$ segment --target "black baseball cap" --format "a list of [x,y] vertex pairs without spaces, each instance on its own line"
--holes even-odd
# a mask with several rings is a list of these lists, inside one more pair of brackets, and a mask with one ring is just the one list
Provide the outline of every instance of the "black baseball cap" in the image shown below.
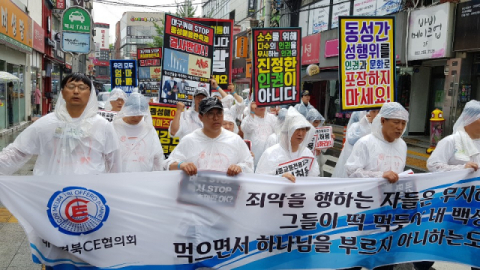
[[305,96],[309,96],[310,94],[309,90],[304,90],[302,93],[302,97]]
[[199,112],[202,116],[203,115],[209,111],[214,108],[218,108],[222,110],[223,110],[223,106],[221,101],[218,99],[214,97],[209,97],[202,99],[202,100],[199,105]]

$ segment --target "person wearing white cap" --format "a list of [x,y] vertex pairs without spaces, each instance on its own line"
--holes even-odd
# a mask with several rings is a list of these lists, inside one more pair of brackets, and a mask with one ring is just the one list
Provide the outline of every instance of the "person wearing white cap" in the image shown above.
[[[409,118],[409,114],[402,105],[396,102],[391,102],[383,105],[379,113],[374,119],[372,124],[371,133],[363,137],[356,142],[353,148],[352,152],[345,165],[345,169],[349,178],[385,178],[391,183],[397,182],[399,178],[399,173],[403,172],[406,163],[407,147],[406,143],[401,138],[404,132]],[[395,265],[391,264],[374,268],[374,270],[393,270]],[[360,270],[362,267],[354,267],[349,270]]]
[[427,162],[427,167],[430,172],[442,172],[462,169],[467,168],[478,170],[480,162],[480,101],[472,100],[467,103],[462,113],[456,122],[453,128],[453,134],[446,137],[439,141],[435,149]]
[[[301,176],[306,177],[310,176],[317,177],[319,174],[319,168],[312,153],[307,146],[314,134],[313,126],[294,108],[290,107],[287,114],[279,136],[279,143],[267,149],[262,155],[259,161],[255,172],[260,174],[280,175],[295,183],[297,177]],[[300,164],[300,166],[282,166],[290,163]],[[293,167],[297,169],[289,171],[288,167]]]
[[105,110],[109,111],[113,111],[117,112],[121,110],[127,98],[126,94],[122,89],[118,88],[114,88],[110,93],[108,100],[105,104]]
[[391,102],[383,105],[379,113],[372,123],[372,133],[361,138],[354,146],[352,152],[345,165],[347,175],[351,178],[378,178],[382,177],[387,179],[391,183],[398,181],[398,174],[403,172],[406,162],[407,147],[405,142],[401,138],[405,130],[409,115],[403,106],[395,102]]
[[335,167],[332,177],[339,178],[348,178],[345,168],[345,164],[349,157],[356,142],[362,137],[371,133],[371,124],[377,115],[380,110],[372,110],[368,112],[363,111],[353,112],[348,123],[347,127],[346,140],[342,150]]
[[183,102],[177,102],[177,110],[173,120],[171,122],[169,128],[169,132],[171,137],[177,137],[181,139],[185,136],[191,133],[197,129],[204,127],[200,119],[198,111],[200,101],[205,98],[210,96],[207,89],[203,87],[199,87],[201,88],[196,89],[194,93],[193,102],[192,106],[185,112],[183,112],[185,105]]
[[222,128],[224,116],[223,107],[221,101],[213,97],[202,99],[199,105],[199,117],[203,124],[203,128],[196,130],[182,139],[166,161],[166,167],[169,170],[181,170],[190,175],[195,175],[198,170],[210,170],[224,172],[231,177],[243,172],[248,173],[253,171],[253,159],[247,146],[240,136]]
[[122,159],[122,172],[132,172],[155,171],[163,170],[164,152],[157,134],[153,126],[148,103],[145,97],[138,93],[132,93],[127,99],[121,111],[115,117],[113,121],[114,128],[118,136],[120,143],[120,152]]

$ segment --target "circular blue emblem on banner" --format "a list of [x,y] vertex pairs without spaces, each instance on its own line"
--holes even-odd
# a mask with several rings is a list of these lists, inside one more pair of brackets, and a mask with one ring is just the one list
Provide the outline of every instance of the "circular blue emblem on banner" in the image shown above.
[[48,208],[47,213],[51,224],[61,232],[70,235],[78,235],[91,233],[101,228],[103,224],[107,219],[109,214],[109,208],[104,197],[98,192],[81,187],[67,187],[60,191],[55,192],[48,201]]

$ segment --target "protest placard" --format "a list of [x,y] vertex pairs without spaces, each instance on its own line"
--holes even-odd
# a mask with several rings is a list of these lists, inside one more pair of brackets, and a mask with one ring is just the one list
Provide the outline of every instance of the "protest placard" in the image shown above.
[[320,127],[316,128],[314,138],[315,136],[315,149],[320,150],[321,150],[333,147],[334,143],[334,141],[332,135],[332,127],[330,126],[322,126],[324,127]]
[[378,109],[385,103],[395,101],[395,50],[394,46],[395,42],[395,30],[394,17],[373,17],[339,16],[340,58],[339,69],[340,69],[341,95],[342,110]]
[[153,124],[158,135],[160,141],[162,145],[163,150],[166,160],[170,154],[179,143],[179,137],[171,137],[168,131],[170,124],[174,117],[176,113],[176,106],[172,105],[164,104],[150,103],[149,106]]
[[214,42],[214,30],[210,27],[189,20],[166,14],[165,17],[164,48],[162,62],[162,75],[161,90],[159,94],[159,102],[166,104],[175,104],[180,101],[184,103],[187,107],[191,105],[195,89],[202,88],[210,92],[210,87],[209,80],[212,73],[212,61],[214,54],[213,46]]
[[137,85],[137,67],[136,60],[110,60],[111,76],[111,85],[112,89],[115,88],[121,88],[128,95],[133,92],[133,90]]
[[254,90],[254,99],[258,107],[267,106],[297,104],[300,102],[300,97],[301,91],[300,87],[301,83],[301,36],[301,28],[254,28],[252,31],[253,60],[252,77],[252,83]]
[[141,49],[137,49],[138,69],[138,82],[139,93],[150,95],[151,94],[157,94],[160,88],[161,76],[161,68],[162,48],[145,48]]

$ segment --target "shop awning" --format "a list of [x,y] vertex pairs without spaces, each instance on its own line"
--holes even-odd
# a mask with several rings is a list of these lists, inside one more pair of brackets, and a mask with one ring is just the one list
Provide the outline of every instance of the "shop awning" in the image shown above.
[[338,71],[319,71],[321,72],[312,76],[306,75],[305,74],[302,78],[302,81],[307,82],[323,81],[328,80],[338,80],[338,75],[339,75]]

